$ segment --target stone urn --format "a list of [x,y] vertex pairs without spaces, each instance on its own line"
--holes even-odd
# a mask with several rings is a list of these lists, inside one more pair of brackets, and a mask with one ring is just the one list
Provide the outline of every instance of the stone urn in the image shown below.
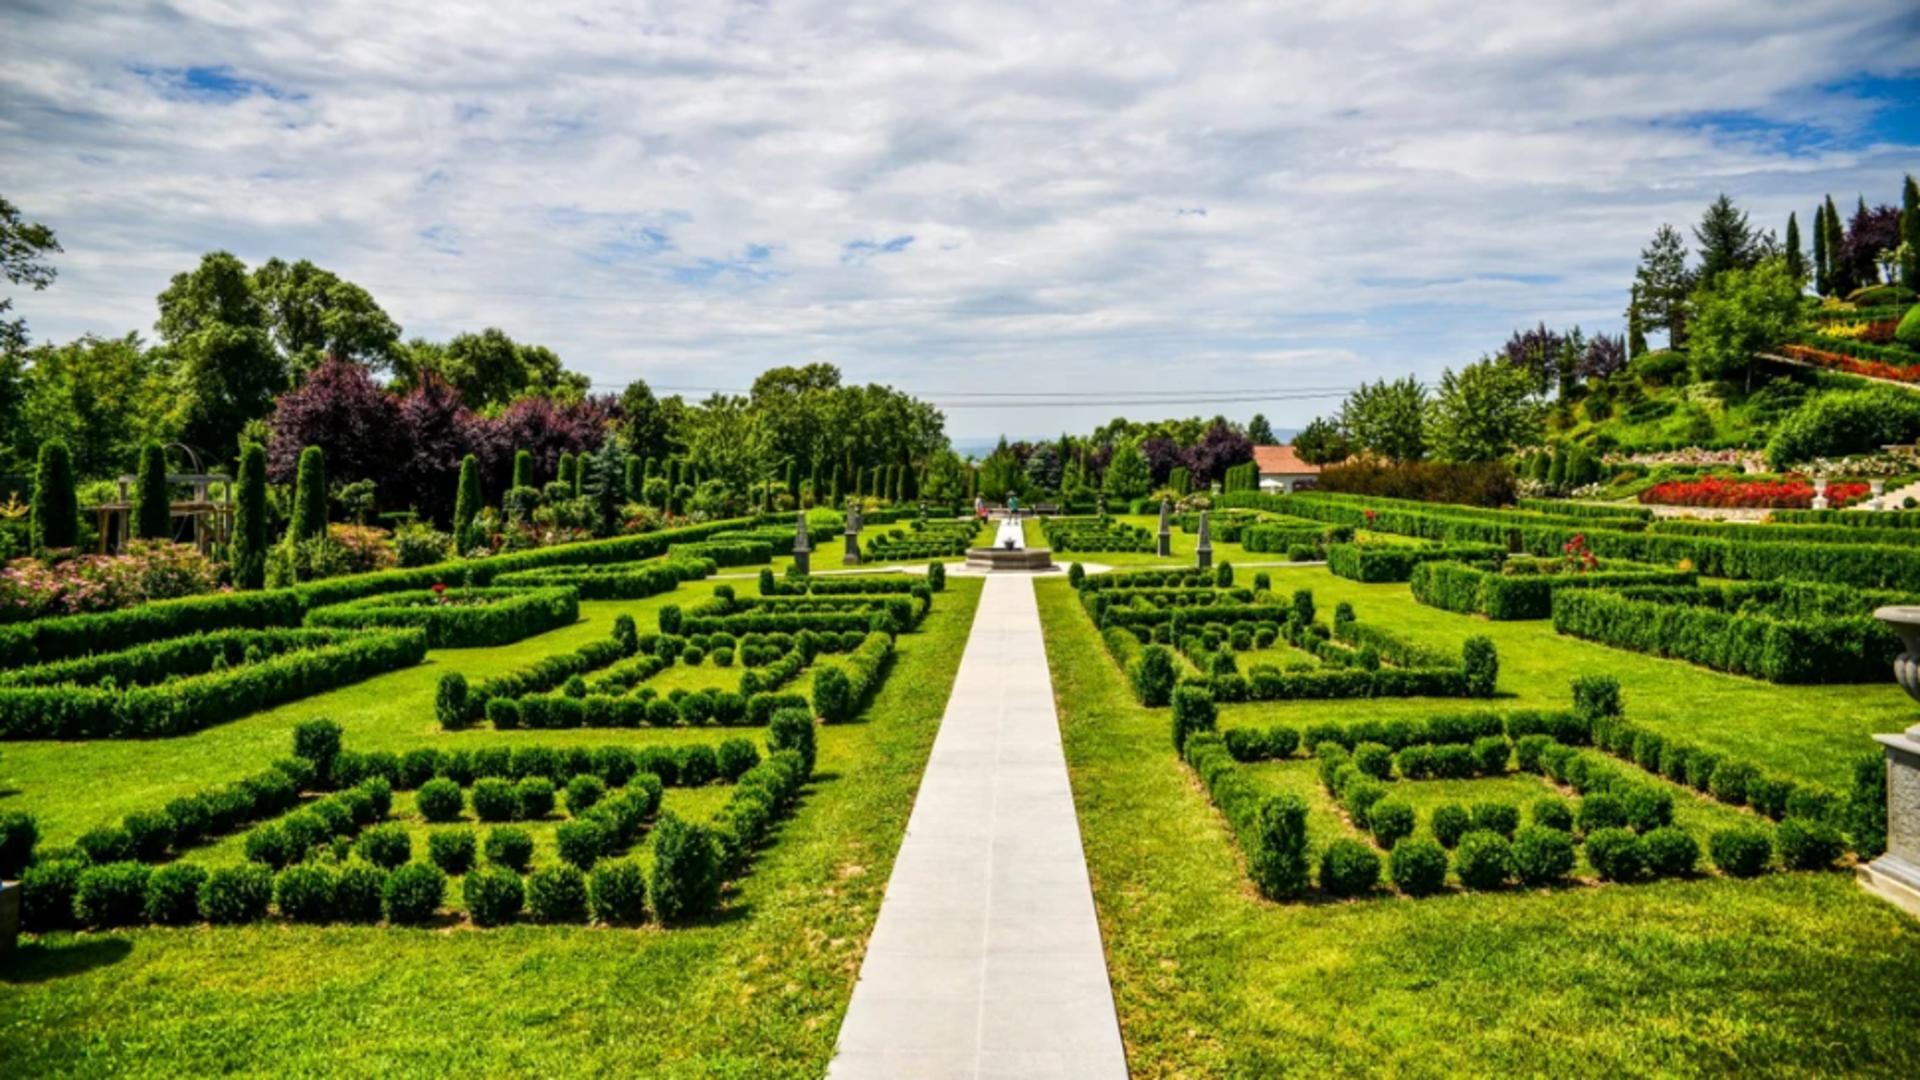
[[1816,477],[1813,483],[1815,494],[1811,503],[1812,509],[1819,510],[1827,509],[1829,505],[1826,495],[1828,484],[1826,477]]
[[[1915,915],[1920,915],[1920,722],[1900,733],[1873,735],[1885,753],[1887,801],[1887,851],[1879,857],[1856,867],[1857,878],[1865,888]],[[1878,609],[1873,615],[1900,636],[1904,650],[1894,661],[1895,679],[1914,701],[1920,702],[1920,606],[1891,606]]]

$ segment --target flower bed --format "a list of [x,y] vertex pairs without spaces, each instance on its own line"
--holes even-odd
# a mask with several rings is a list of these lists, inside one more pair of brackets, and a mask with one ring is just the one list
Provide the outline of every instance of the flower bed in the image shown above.
[[[1810,481],[1796,477],[1778,481],[1740,481],[1710,477],[1696,480],[1670,481],[1658,484],[1642,492],[1639,498],[1645,504],[1733,509],[1806,509],[1811,507],[1816,490]],[[1842,507],[1864,500],[1869,495],[1869,485],[1862,483],[1832,483],[1827,486],[1826,497],[1830,507]]]
[[1781,352],[1791,358],[1818,367],[1874,378],[1900,382],[1920,382],[1920,366],[1903,365],[1876,359],[1858,357],[1802,345],[1781,346]]

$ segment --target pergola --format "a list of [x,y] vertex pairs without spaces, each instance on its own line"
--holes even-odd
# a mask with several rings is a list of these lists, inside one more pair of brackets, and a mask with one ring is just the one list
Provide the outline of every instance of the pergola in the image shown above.
[[[188,499],[169,501],[172,519],[186,518],[191,519],[194,545],[205,554],[216,542],[224,543],[230,535],[233,507],[232,476],[225,474],[203,472],[196,453],[184,444],[174,443],[165,449],[181,451],[191,463],[194,471],[185,473],[167,473],[167,487],[190,486],[194,494]],[[134,506],[129,490],[138,479],[129,473],[117,477],[119,499],[85,508],[96,516],[99,554],[122,549],[130,539]],[[223,484],[224,500],[216,501],[210,492],[214,484]]]

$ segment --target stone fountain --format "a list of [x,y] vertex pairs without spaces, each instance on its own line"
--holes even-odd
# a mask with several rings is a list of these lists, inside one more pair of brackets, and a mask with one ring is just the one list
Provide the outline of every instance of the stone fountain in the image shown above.
[[[1858,866],[1855,873],[1863,887],[1915,915],[1920,915],[1920,722],[1900,733],[1875,735],[1885,754],[1887,800],[1887,849],[1880,857]],[[1920,702],[1920,606],[1891,606],[1878,609],[1873,615],[1900,635],[1904,650],[1894,661],[1895,679],[1911,697]]]

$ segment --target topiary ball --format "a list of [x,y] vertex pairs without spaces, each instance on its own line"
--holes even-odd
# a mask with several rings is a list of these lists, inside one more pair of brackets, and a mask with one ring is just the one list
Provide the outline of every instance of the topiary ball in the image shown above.
[[511,820],[518,811],[519,803],[514,785],[506,780],[493,777],[478,779],[472,788],[472,802],[475,813],[481,820],[492,822]]
[[445,894],[446,876],[437,867],[424,863],[408,863],[391,873],[386,880],[383,897],[386,916],[391,923],[406,925],[423,924],[431,920],[438,911]]
[[476,925],[484,927],[498,926],[508,922],[518,915],[525,903],[524,890],[519,875],[506,867],[495,865],[467,873],[462,883],[462,896],[471,918]]
[[1641,837],[1647,871],[1657,877],[1677,877],[1693,873],[1697,867],[1701,852],[1697,842],[1687,831],[1671,826],[1665,826],[1650,830]]
[[1643,876],[1646,868],[1646,855],[1639,837],[1628,829],[1615,827],[1599,829],[1588,834],[1585,847],[1588,860],[1602,879],[1624,882],[1634,881]]
[[580,923],[586,920],[588,899],[585,877],[578,868],[567,864],[545,869],[531,876],[527,882],[527,903],[535,917],[548,923]]
[[1369,826],[1377,842],[1381,847],[1391,850],[1397,842],[1413,833],[1415,824],[1415,815],[1412,805],[1400,798],[1385,798],[1375,803],[1368,811]]
[[1512,803],[1484,801],[1473,804],[1471,811],[1473,829],[1485,829],[1509,838],[1513,836],[1519,824],[1519,810]]
[[1444,888],[1448,864],[1447,852],[1438,844],[1430,839],[1402,839],[1392,850],[1389,860],[1389,873],[1396,887],[1410,896],[1423,896],[1433,894]]
[[1429,826],[1434,838],[1444,847],[1453,848],[1472,825],[1470,813],[1464,805],[1457,803],[1447,803],[1434,808],[1430,815]]
[[296,921],[307,922],[324,922],[334,917],[336,878],[332,871],[320,866],[296,866],[281,873],[276,880],[274,888],[275,902],[283,915]]
[[556,846],[559,856],[566,862],[589,871],[608,847],[607,831],[597,822],[591,819],[576,819],[560,824],[555,831]]
[[458,784],[447,778],[436,778],[427,781],[415,792],[416,807],[424,819],[430,822],[447,822],[457,820],[464,810],[464,796]]
[[1812,870],[1828,868],[1845,853],[1845,841],[1838,829],[1830,823],[1802,817],[1786,817],[1776,829],[1775,838],[1781,861],[1788,868]]
[[1369,846],[1356,840],[1344,838],[1332,842],[1322,854],[1319,870],[1321,888],[1333,895],[1343,897],[1359,896],[1372,891],[1378,883],[1381,868],[1379,855]]
[[1567,832],[1539,825],[1533,825],[1517,830],[1512,845],[1511,856],[1515,874],[1525,884],[1535,886],[1551,884],[1564,880],[1575,865],[1575,850],[1572,838]]
[[266,915],[273,894],[273,876],[264,866],[250,864],[219,869],[212,872],[200,890],[201,915],[208,921],[217,924],[236,924],[260,920]]
[[574,777],[566,786],[566,804],[568,813],[572,816],[579,817],[598,803],[606,795],[606,784],[598,775],[585,774]]
[[1497,833],[1486,830],[1473,830],[1462,836],[1454,856],[1454,865],[1462,883],[1468,888],[1482,890],[1498,888],[1513,874],[1512,846],[1506,838]]
[[393,823],[374,827],[364,832],[355,843],[354,852],[371,864],[390,870],[407,862],[411,857],[411,839],[405,827],[397,823]]
[[1709,852],[1714,863],[1721,871],[1735,877],[1751,877],[1765,871],[1771,859],[1773,846],[1766,829],[1756,825],[1742,825],[1718,830],[1711,834],[1709,841]]
[[643,922],[647,915],[645,876],[637,863],[629,860],[605,861],[593,871],[590,882],[590,905],[594,917],[602,922],[614,925],[631,925]]
[[429,835],[428,852],[430,860],[445,873],[451,876],[465,874],[474,865],[477,846],[474,832],[467,828],[438,829]]
[[148,921],[166,925],[184,925],[199,920],[199,893],[208,876],[205,868],[189,863],[173,863],[155,870],[148,880],[145,898],[145,911]]
[[1558,796],[1546,795],[1536,800],[1532,805],[1530,811],[1533,825],[1565,832],[1571,832],[1575,822],[1575,815],[1567,800]]
[[516,813],[519,818],[530,820],[540,820],[550,815],[554,806],[555,794],[552,782],[544,776],[526,776],[515,787]]
[[136,860],[89,867],[79,874],[74,895],[74,913],[83,925],[105,928],[135,925],[145,920],[146,892],[152,868]]

